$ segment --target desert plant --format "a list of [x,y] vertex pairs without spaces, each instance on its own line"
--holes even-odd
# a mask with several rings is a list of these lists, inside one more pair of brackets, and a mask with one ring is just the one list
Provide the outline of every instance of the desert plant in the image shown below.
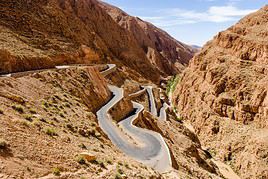
[[60,176],[61,174],[61,170],[57,167],[52,169],[52,173],[56,176]]
[[116,173],[115,178],[116,179],[122,179],[123,178],[120,173]]
[[86,164],[86,161],[84,157],[80,155],[79,155],[76,160],[79,164],[83,165]]
[[30,114],[25,114],[24,117],[25,119],[31,122],[33,121],[33,116]]
[[24,107],[21,105],[13,105],[12,108],[16,111],[22,114],[23,112],[24,114]]
[[178,118],[178,115],[175,119],[176,121],[181,122],[183,121],[183,117],[179,116]]
[[37,114],[36,110],[32,108],[28,110],[31,112],[29,113],[33,114]]
[[50,128],[46,128],[45,131],[46,134],[50,136],[57,136],[58,135],[54,129]]
[[61,112],[59,113],[60,117],[65,118],[65,115]]
[[112,165],[113,164],[112,160],[108,159],[107,161],[107,165],[108,164]]
[[106,169],[105,163],[101,160],[96,161],[98,162],[99,166]]
[[7,149],[9,145],[8,144],[5,140],[1,139],[0,140],[0,149]]

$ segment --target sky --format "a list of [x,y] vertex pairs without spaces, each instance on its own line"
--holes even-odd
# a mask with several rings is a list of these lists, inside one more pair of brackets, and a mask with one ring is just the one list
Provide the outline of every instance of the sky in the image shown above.
[[226,29],[237,22],[240,19],[246,15],[255,11],[268,4],[268,0],[103,0],[106,2],[116,6],[133,16],[137,16],[144,20],[152,23],[158,27],[168,32],[172,36],[178,40],[191,45],[197,45],[201,46],[214,37],[217,33]]

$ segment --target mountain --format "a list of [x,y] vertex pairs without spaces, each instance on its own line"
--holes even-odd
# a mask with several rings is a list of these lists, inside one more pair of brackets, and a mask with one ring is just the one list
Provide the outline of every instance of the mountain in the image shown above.
[[[1,2],[1,9],[0,13],[1,17],[0,26],[1,24],[1,41],[6,42],[1,44],[0,48],[1,64],[0,73],[23,71],[32,69],[47,68],[58,64],[87,63],[116,63],[121,66],[125,66],[130,69],[134,70],[147,79],[157,82],[161,76],[166,76],[172,74],[170,70],[172,65],[166,64],[163,60],[163,56],[149,49],[150,55],[144,51],[146,47],[141,46],[140,42],[127,30],[121,27],[99,6],[99,2],[92,0],[81,0],[77,1],[69,0],[58,0],[54,1],[50,0],[42,1],[18,0],[20,1],[11,0]],[[172,53],[176,53],[175,56],[181,53],[181,63],[187,64],[189,60],[193,55],[188,48],[178,50],[174,49]],[[158,63],[152,63],[151,56],[159,56],[158,58],[154,58]],[[170,42],[177,45],[175,40],[170,38]],[[161,51],[163,46],[159,46]]]
[[213,40],[208,42],[196,56],[194,57],[189,66],[181,76],[181,80],[178,85],[173,95],[173,101],[178,111],[185,120],[189,120],[193,125],[200,138],[202,144],[218,158],[227,163],[243,178],[268,178],[268,117],[268,50],[268,7],[267,5],[260,10],[245,17],[236,24],[225,31],[219,33]]
[[144,21],[140,18],[131,16],[126,13],[120,9],[116,7],[101,1],[99,1],[100,5],[114,20],[117,23],[122,27],[131,33],[131,35],[135,38],[139,45],[143,50],[150,62],[152,64],[158,68],[162,72],[166,74],[173,75],[182,71],[188,64],[194,53],[196,52],[194,48],[176,40],[167,33],[148,22]]
[[[151,25],[140,20],[136,22],[147,27],[135,26],[145,41],[144,43],[128,29],[123,28],[108,14],[106,10],[98,1],[92,0],[0,0],[0,178],[38,178],[42,179],[71,178],[75,179],[80,178],[178,178],[219,178],[223,176],[209,154],[203,150],[199,139],[191,130],[187,129],[167,104],[168,98],[163,89],[159,88],[159,81],[184,69],[193,54],[190,47],[175,40],[164,32]],[[151,108],[156,109],[156,114],[152,112]]]
[[190,46],[198,51],[201,50],[202,47],[197,45],[192,45]]

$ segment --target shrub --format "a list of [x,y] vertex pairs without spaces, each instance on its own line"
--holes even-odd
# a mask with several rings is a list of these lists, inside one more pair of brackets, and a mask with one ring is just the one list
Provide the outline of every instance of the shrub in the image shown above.
[[79,155],[76,160],[79,164],[83,165],[86,164],[86,161],[83,156]]
[[65,106],[69,108],[71,108],[70,104],[69,103],[65,103]]
[[16,111],[22,114],[23,112],[24,114],[24,107],[21,105],[13,105],[12,108]]
[[61,173],[60,169],[56,167],[57,168],[53,168],[52,170],[52,173],[56,176],[60,176],[61,174]]
[[60,117],[65,118],[65,115],[61,112],[59,113]]
[[1,108],[0,110],[0,114],[4,114],[3,110]]
[[0,140],[0,149],[7,149],[9,145],[8,144],[5,140],[1,139]]
[[103,161],[99,160],[100,161],[97,161],[100,167],[101,167],[106,169],[106,167]]
[[178,75],[173,77],[168,81],[166,89],[166,93],[168,94],[174,92],[175,89],[180,80],[180,76]]
[[33,120],[33,116],[29,114],[25,114],[27,115],[24,115],[24,118],[29,121],[32,122]]
[[36,110],[32,108],[29,110],[31,114],[37,114]]
[[124,165],[127,169],[131,169],[128,163],[125,163]]
[[44,108],[49,108],[49,103],[46,101],[42,101],[42,104]]
[[115,178],[116,179],[122,179],[123,178],[120,173],[116,173]]
[[107,162],[108,164],[112,165],[113,164],[112,160],[108,159]]
[[52,136],[57,136],[58,135],[54,129],[50,128],[46,128],[45,131],[46,134]]
[[179,118],[178,115],[175,119],[176,121],[181,122],[183,121],[183,117],[180,116]]

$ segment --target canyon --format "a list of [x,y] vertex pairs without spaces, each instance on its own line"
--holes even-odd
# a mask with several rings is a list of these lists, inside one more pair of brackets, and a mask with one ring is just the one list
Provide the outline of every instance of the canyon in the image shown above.
[[113,178],[164,178],[168,179],[187,178],[205,179],[213,178],[268,178],[267,169],[267,114],[267,71],[268,37],[267,32],[268,6],[246,17],[235,25],[220,33],[200,50],[177,40],[155,26],[102,1],[92,0],[0,0],[0,178],[38,178],[42,179]]

